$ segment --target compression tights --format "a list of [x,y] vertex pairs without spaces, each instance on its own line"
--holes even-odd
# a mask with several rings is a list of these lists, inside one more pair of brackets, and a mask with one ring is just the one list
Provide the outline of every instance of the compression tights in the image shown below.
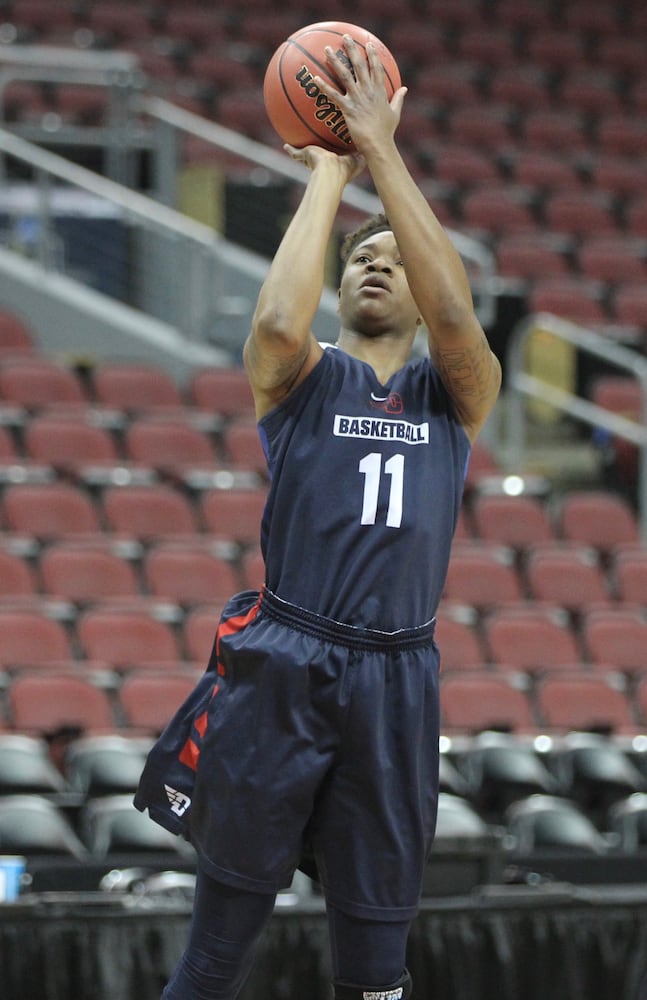
[[[188,945],[163,994],[162,1000],[235,1000],[251,969],[256,942],[272,914],[275,896],[234,889],[215,881],[198,870],[195,898]],[[334,978],[339,981],[379,986],[398,980],[404,968],[409,922],[358,921],[329,905],[328,914]]]

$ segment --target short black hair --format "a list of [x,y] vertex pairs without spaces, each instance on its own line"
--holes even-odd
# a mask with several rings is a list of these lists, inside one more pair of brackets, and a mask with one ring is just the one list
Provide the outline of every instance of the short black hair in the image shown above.
[[340,249],[340,259],[343,267],[345,266],[354,248],[360,243],[372,235],[381,232],[391,230],[391,226],[385,214],[379,213],[368,218],[356,229],[346,235],[341,244]]

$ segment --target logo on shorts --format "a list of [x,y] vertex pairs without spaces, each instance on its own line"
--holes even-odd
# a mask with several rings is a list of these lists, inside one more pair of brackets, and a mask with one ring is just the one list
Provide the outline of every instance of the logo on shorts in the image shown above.
[[397,987],[399,988],[383,991],[363,991],[362,996],[363,1000],[399,1000],[403,997],[404,987]]
[[183,816],[191,804],[191,799],[183,793],[165,784],[164,786],[168,800],[171,805],[171,811],[179,816]]

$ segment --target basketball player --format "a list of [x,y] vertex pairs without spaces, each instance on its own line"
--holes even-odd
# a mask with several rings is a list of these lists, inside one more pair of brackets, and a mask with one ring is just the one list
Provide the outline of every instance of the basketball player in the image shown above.
[[[289,886],[297,865],[317,875],[327,904],[335,1000],[409,1000],[413,986],[405,962],[407,940],[435,827],[438,789],[438,652],[433,639],[435,610],[441,597],[470,447],[496,401],[501,371],[475,315],[462,261],[410,176],[393,140],[406,91],[401,88],[388,103],[380,64],[372,48],[365,63],[351,39],[344,41],[349,67],[329,49],[329,60],[346,92],[338,97],[358,153],[338,155],[313,146],[288,152],[311,169],[309,183],[262,286],[244,354],[272,479],[261,531],[267,587],[235,596],[223,613],[208,670],[149,756],[136,799],[158,822],[192,840],[200,861],[189,946],[163,995],[166,1000],[234,1000],[249,970],[256,940],[271,915],[277,890]],[[385,211],[346,240],[339,297],[340,332],[337,347],[322,347],[310,331],[323,288],[325,253],[344,186],[367,166]],[[429,357],[408,361],[420,323],[429,331]]]

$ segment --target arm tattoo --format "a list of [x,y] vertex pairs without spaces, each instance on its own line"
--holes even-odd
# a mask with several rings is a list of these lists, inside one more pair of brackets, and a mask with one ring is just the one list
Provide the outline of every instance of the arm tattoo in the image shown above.
[[491,384],[492,373],[490,348],[482,339],[475,348],[457,348],[437,351],[435,360],[441,376],[451,395],[458,399],[470,397],[474,400],[483,399],[487,394]]

